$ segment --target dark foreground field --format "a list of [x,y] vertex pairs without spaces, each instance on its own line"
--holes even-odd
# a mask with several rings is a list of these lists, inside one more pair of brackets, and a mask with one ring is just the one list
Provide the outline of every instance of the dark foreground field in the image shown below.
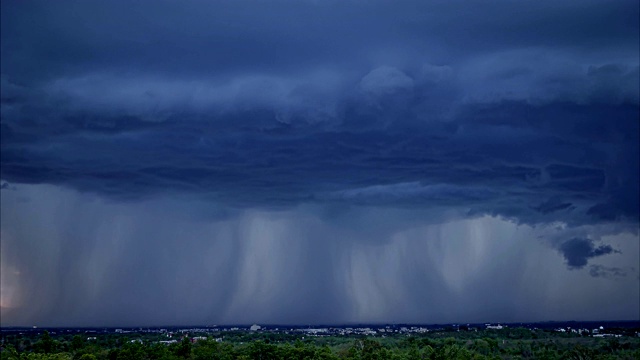
[[134,360],[157,359],[173,360],[248,359],[432,359],[640,359],[640,338],[637,334],[637,329],[614,329],[604,334],[581,334],[548,329],[505,328],[498,330],[474,329],[443,329],[421,333],[391,333],[366,336],[357,334],[325,335],[310,334],[299,331],[200,331],[196,329],[186,330],[103,332],[77,330],[71,331],[2,331],[1,359],[64,360]]

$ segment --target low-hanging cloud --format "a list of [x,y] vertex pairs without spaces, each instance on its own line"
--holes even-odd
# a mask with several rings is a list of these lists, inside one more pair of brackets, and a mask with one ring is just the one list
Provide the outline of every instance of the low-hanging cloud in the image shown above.
[[588,259],[597,257],[617,252],[618,251],[614,249],[609,245],[601,245],[596,247],[591,240],[587,239],[573,238],[561,244],[559,250],[564,257],[569,267],[574,268],[582,268],[587,264]]

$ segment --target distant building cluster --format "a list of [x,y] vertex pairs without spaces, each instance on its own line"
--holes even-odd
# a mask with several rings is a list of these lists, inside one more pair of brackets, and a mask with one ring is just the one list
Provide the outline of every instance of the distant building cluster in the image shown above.
[[[608,337],[635,336],[640,337],[640,332],[621,332],[619,328],[607,329],[603,326],[583,327],[588,323],[578,324],[574,328],[568,323],[555,325],[558,327],[544,326],[540,329],[536,326],[547,325],[542,323],[504,325],[487,323],[487,324],[464,325],[428,326],[395,325],[375,326],[354,326],[312,327],[294,326],[280,327],[259,325],[219,327],[220,326],[184,328],[131,328],[61,329],[51,329],[50,333],[54,336],[57,332],[83,333],[89,335],[86,341],[93,341],[97,339],[96,334],[113,333],[119,334],[154,333],[161,334],[165,339],[157,342],[166,345],[177,343],[188,338],[192,343],[209,339],[218,342],[222,342],[228,333],[257,332],[262,333],[299,334],[316,337],[329,336],[347,336],[358,335],[383,337],[400,334],[408,335],[442,331],[479,331],[483,329],[499,331],[512,328],[525,328],[533,332],[538,331],[553,331],[570,335],[588,336],[602,338]],[[2,329],[2,332],[41,332],[45,330],[34,327],[30,328]],[[130,342],[141,342],[135,339]]]

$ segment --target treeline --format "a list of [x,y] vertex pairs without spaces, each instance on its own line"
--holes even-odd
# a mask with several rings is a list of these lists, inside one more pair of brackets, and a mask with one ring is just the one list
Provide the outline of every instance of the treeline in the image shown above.
[[136,339],[131,340],[124,335],[107,341],[87,341],[79,335],[68,338],[53,339],[46,331],[34,342],[25,343],[13,338],[14,342],[4,339],[0,353],[2,360],[186,360],[244,360],[317,359],[331,360],[336,359],[371,360],[392,359],[396,360],[445,359],[640,359],[640,339],[626,339],[562,338],[541,340],[498,338],[478,338],[474,339],[450,337],[446,338],[414,337],[390,338],[350,338],[332,342],[325,338],[320,342],[311,339],[286,342],[272,342],[268,339],[253,340],[246,342],[219,342],[211,338],[194,341],[186,336],[177,343],[167,344]]

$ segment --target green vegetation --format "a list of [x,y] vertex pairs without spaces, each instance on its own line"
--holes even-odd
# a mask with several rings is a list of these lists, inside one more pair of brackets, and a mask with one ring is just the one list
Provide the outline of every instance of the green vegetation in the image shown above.
[[297,333],[254,332],[182,333],[157,333],[136,332],[121,334],[108,333],[96,334],[53,334],[46,332],[39,334],[2,334],[1,360],[144,360],[148,359],[171,360],[220,360],[333,359],[374,360],[383,359],[406,360],[429,359],[640,359],[640,338],[631,336],[600,338],[548,331],[523,329],[506,329],[498,331],[442,331],[423,334],[392,334],[384,336],[369,337],[358,335],[311,336]]

